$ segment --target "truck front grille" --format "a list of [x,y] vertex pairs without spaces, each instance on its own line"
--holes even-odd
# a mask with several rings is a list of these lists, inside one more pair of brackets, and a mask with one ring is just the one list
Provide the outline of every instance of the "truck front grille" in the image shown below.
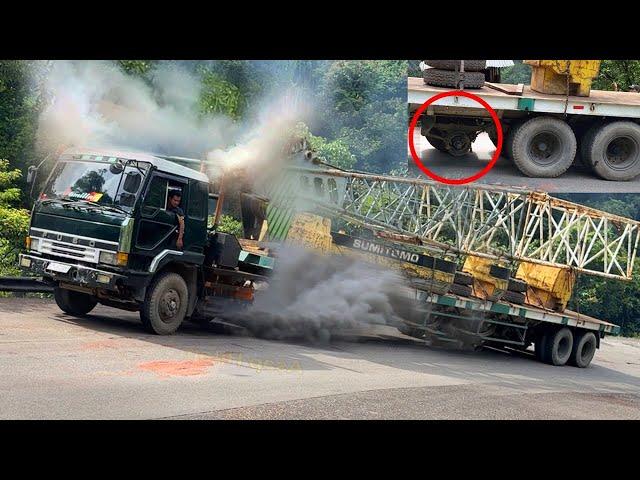
[[70,244],[65,242],[53,241],[48,239],[40,238],[39,241],[38,251],[42,253],[57,256],[79,260],[94,263],[98,263],[99,257],[99,250],[92,247]]

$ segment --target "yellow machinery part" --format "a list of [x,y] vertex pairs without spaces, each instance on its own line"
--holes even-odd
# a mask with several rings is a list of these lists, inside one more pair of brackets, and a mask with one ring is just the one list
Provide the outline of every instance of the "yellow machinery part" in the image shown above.
[[293,243],[309,249],[316,250],[324,254],[331,253],[332,248],[331,225],[331,220],[320,216],[307,213],[297,213],[294,217],[286,238],[286,243]]
[[531,89],[538,92],[546,94],[550,94],[567,95],[567,74],[569,83],[569,90],[568,94],[572,96],[589,96],[592,82],[599,72],[601,60],[525,60],[524,63],[532,66]]
[[334,245],[331,234],[331,220],[320,216],[307,213],[299,213],[294,216],[286,241],[326,254],[333,254],[346,255],[357,258],[365,262],[396,270],[404,274],[416,288],[436,293],[443,294],[448,292],[454,280],[455,274],[410,263],[370,253],[359,251],[346,247]]
[[473,296],[491,301],[495,301],[499,300],[507,289],[509,280],[495,277],[491,274],[491,267],[496,264],[495,260],[469,255],[465,260],[462,271],[473,275]]
[[528,285],[526,297],[526,303],[532,305],[557,311],[563,311],[566,307],[567,303],[571,297],[576,278],[576,273],[572,270],[568,268],[556,267],[540,265],[527,262],[521,262],[516,273],[516,278],[525,281]]

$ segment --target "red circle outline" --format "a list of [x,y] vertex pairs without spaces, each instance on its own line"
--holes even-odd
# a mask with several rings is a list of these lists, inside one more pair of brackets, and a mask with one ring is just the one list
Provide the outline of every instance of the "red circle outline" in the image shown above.
[[[453,90],[440,93],[432,97],[423,103],[414,114],[410,123],[408,137],[410,152],[414,161],[421,171],[431,178],[439,182],[446,184],[459,185],[469,183],[479,179],[491,170],[495,164],[501,153],[503,144],[503,133],[501,123],[496,113],[488,103],[478,96],[465,91],[457,90]],[[433,103],[438,100],[450,96],[461,96],[472,99],[482,105],[489,113],[496,127],[497,139],[497,143],[496,150],[490,162],[478,173],[469,177],[458,179],[449,179],[438,175],[430,171],[422,162],[419,158],[415,149],[413,137],[413,133],[417,125],[417,122],[421,114]]]

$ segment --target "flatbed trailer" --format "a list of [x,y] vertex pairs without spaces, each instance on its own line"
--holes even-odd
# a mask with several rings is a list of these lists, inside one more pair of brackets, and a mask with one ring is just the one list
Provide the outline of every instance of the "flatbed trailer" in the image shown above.
[[[530,86],[486,83],[482,88],[467,90],[488,103],[499,115],[504,133],[503,154],[512,160],[525,175],[535,177],[556,177],[565,172],[577,156],[599,176],[609,180],[626,181],[636,179],[640,173],[640,94],[633,92],[619,92],[592,90],[588,97],[543,94],[531,90]],[[427,108],[421,117],[421,132],[435,148],[453,155],[463,155],[471,150],[471,144],[479,133],[485,131],[495,144],[497,140],[495,129],[488,113],[483,106],[471,99],[461,96],[450,96],[438,100]],[[408,101],[410,116],[425,102],[434,96],[452,89],[426,85],[422,78],[408,77]]]
[[[526,350],[534,343],[534,354],[538,360],[555,365],[564,364],[567,356],[572,366],[587,367],[606,334],[620,334],[620,326],[569,310],[558,312],[524,304],[515,304],[503,300],[494,301],[449,293],[441,294],[430,291],[412,288],[407,291],[415,305],[411,318],[403,317],[396,326],[404,334],[427,341],[433,345],[454,345],[459,348],[477,349],[488,346]],[[564,361],[558,363],[557,359],[563,357]]]

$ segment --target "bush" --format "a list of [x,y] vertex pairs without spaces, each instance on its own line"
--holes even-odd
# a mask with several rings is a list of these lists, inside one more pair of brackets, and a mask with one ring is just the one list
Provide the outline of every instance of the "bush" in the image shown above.
[[20,200],[21,190],[12,185],[22,177],[19,169],[9,170],[7,160],[0,160],[0,276],[19,275],[19,269],[17,265],[19,253],[23,247],[25,238],[28,232],[29,220],[29,212],[25,209],[16,207]]

